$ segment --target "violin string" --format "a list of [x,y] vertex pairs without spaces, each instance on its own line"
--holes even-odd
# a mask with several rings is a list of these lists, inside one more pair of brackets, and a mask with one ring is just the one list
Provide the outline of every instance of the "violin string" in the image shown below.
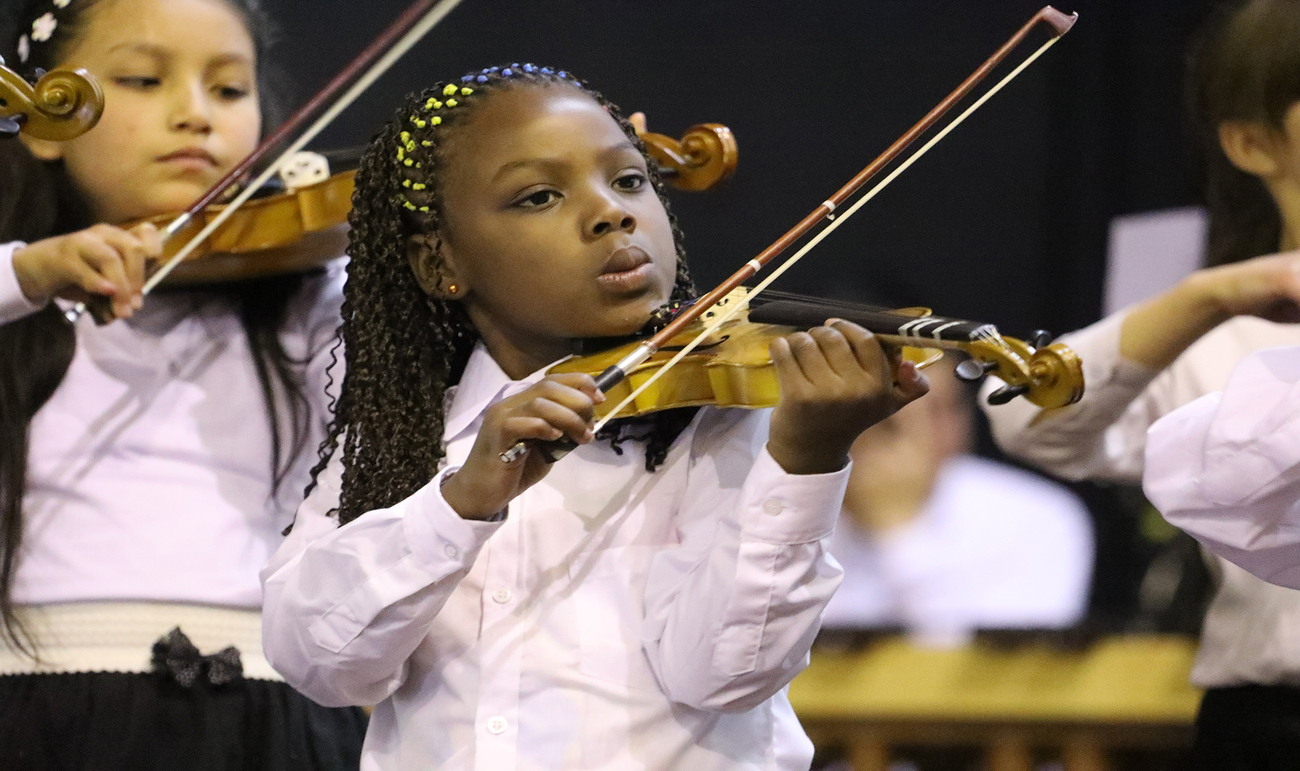
[[[754,298],[791,267],[913,164],[986,102],[1015,78],[1059,40],[1061,36],[1053,36],[1038,49],[966,109],[871,189],[840,214],[829,221],[827,225],[750,291],[747,299]],[[594,430],[598,430],[615,417],[719,327],[746,307],[746,303],[736,303],[733,307],[726,309],[693,340],[685,346],[640,385],[632,391],[595,424]],[[998,335],[1002,347],[1006,347],[1005,341]]]

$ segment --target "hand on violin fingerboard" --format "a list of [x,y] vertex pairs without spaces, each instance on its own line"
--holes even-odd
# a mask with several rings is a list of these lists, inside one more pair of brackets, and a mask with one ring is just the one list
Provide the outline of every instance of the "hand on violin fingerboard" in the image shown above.
[[159,257],[162,249],[159,233],[153,225],[143,224],[126,230],[103,223],[81,231],[32,243],[14,253],[13,264],[20,288],[30,301],[40,303],[59,297],[78,302],[86,302],[97,296],[110,297],[113,313],[118,318],[130,317],[141,305],[146,263]]
[[831,473],[844,467],[850,447],[860,433],[929,391],[928,379],[912,364],[886,354],[872,334],[858,325],[838,319],[830,324],[774,340],[769,347],[781,390],[780,401],[772,413],[768,452],[787,472],[795,474]]
[[594,407],[605,399],[589,374],[567,373],[548,376],[521,392],[505,399],[485,411],[482,426],[466,461],[443,485],[442,492],[447,503],[465,519],[487,519],[503,509],[514,498],[543,478],[551,466],[535,448],[514,462],[503,463],[500,455],[520,441],[554,441],[566,437],[578,444],[584,444],[594,439],[591,429]]

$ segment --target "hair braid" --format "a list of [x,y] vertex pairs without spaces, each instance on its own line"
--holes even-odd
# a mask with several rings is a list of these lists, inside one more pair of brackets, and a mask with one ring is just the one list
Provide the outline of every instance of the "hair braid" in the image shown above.
[[[397,503],[429,482],[446,453],[442,443],[448,389],[458,382],[479,337],[461,303],[428,296],[419,285],[407,259],[407,237],[421,233],[437,234],[442,216],[441,172],[446,163],[447,139],[493,92],[522,87],[570,87],[580,90],[605,108],[647,160],[650,180],[668,215],[677,250],[677,273],[670,301],[687,301],[695,296],[681,244],[681,231],[666,199],[662,181],[635,130],[615,105],[563,71],[518,64],[484,70],[412,95],[371,142],[360,164],[351,214],[350,256],[340,337],[348,361],[334,416],[313,474],[314,480],[342,443],[343,475],[338,517],[345,524],[365,512]],[[669,447],[695,414],[693,409],[664,412],[634,421],[616,421],[600,434],[615,445],[627,439],[645,442],[647,468],[652,471],[665,459]]]

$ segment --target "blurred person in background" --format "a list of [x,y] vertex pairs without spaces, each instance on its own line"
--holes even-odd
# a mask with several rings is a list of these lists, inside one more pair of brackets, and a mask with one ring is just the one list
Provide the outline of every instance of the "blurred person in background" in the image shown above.
[[1093,561],[1093,542],[1089,514],[1080,500],[1065,488],[1029,472],[971,454],[973,442],[973,390],[953,376],[954,354],[929,369],[931,393],[863,433],[852,447],[853,470],[831,551],[845,569],[845,579],[825,611],[823,626],[830,629],[901,628],[930,644],[961,644],[977,629],[1036,629],[1069,627],[1080,621],[1086,608]]

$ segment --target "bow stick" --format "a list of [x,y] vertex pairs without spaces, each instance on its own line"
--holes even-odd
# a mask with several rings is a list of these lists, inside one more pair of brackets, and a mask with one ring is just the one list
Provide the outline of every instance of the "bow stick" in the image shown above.
[[[972,74],[910,129],[827,200],[784,235],[717,287],[700,298],[663,329],[599,375],[594,382],[600,390],[607,391],[727,295],[819,224],[826,226],[747,295],[756,296],[927,152],[1038,58],[1072,27],[1078,17],[1077,13],[1067,15],[1047,5],[1039,11]],[[1043,45],[933,137],[837,218],[835,211],[962,99],[1041,23],[1049,24],[1053,34]],[[734,317],[746,304],[737,302],[721,312],[691,341],[595,424],[594,431],[600,429],[724,323]],[[548,461],[556,460],[573,447],[570,442],[561,441],[540,443],[539,447]],[[529,443],[521,441],[499,455],[504,462],[512,462],[526,454]]]
[[[328,109],[181,249],[154,272],[142,287],[142,294],[147,295],[177,266],[230,217],[279,170],[284,160],[311,141],[425,35],[463,0],[415,0],[410,7],[317,94],[202,196],[165,228],[161,236],[164,243],[191,222],[194,216],[216,200],[250,171],[252,167],[326,105]],[[86,303],[79,303],[64,314],[74,323],[87,309]],[[352,86],[341,96],[337,96],[350,82]]]

